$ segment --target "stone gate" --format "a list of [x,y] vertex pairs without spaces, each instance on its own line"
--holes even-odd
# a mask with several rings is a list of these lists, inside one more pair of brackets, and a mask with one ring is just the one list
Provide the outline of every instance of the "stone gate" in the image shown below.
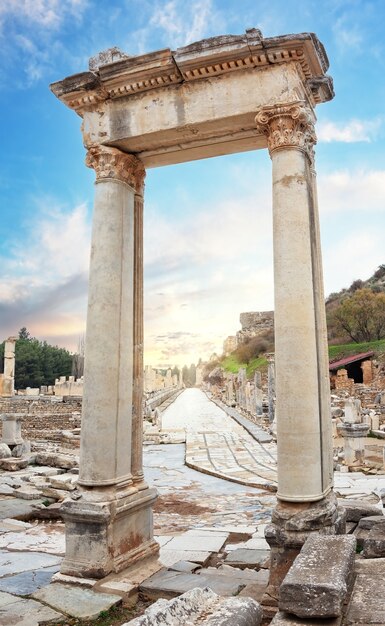
[[324,48],[315,35],[310,33],[264,38],[257,28],[238,36],[227,35],[204,40],[173,51],[166,49],[131,57],[113,48],[91,59],[89,70],[55,83],[50,87],[55,95],[82,118],[83,141],[87,151],[86,164],[96,171],[96,182],[89,287],[79,485],[82,498],[64,505],[67,547],[62,573],[98,577],[126,568],[159,549],[152,536],[152,507],[156,494],[143,480],[142,461],[143,314],[143,193],[146,168],[245,151],[268,148],[272,160],[277,422],[278,446],[278,502],[267,537],[272,546],[272,582],[286,566],[281,554],[300,545],[310,528],[333,534],[337,523],[336,501],[332,491],[332,454],[326,331],[314,158],[315,132],[315,106],[333,98],[332,79],[326,75],[328,61]]

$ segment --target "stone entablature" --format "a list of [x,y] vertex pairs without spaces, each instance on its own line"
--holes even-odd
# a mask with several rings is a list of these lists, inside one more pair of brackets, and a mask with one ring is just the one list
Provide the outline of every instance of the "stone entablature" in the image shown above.
[[[102,53],[91,60],[90,71],[71,76],[51,86],[53,93],[67,105],[83,117],[83,140],[87,150],[105,144],[135,155],[148,167],[188,161],[194,159],[266,147],[266,139],[262,117],[257,127],[255,118],[260,109],[288,103],[292,109],[298,99],[309,104],[308,115],[314,105],[332,99],[333,91],[332,79],[324,74],[328,68],[328,60],[322,45],[314,34],[306,33],[269,38],[264,38],[258,29],[249,29],[242,35],[226,35],[201,41],[173,51],[167,49],[130,57],[116,49]],[[236,91],[237,99],[231,96]]]

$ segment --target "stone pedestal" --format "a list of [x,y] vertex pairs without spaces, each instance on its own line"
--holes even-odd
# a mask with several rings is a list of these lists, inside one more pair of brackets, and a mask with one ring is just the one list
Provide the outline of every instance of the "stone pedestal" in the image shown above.
[[369,430],[369,425],[362,423],[349,423],[345,422],[337,426],[339,433],[344,439],[344,462],[348,467],[353,466],[360,466],[365,464],[365,439]]
[[12,397],[14,394],[15,361],[15,345],[18,337],[10,337],[5,341],[4,354],[4,373],[2,378],[1,393],[2,397]]
[[79,479],[80,500],[63,503],[63,515],[66,525],[66,554],[61,569],[62,574],[100,578],[129,567],[139,559],[157,554],[159,547],[153,539],[152,508],[157,493],[143,482],[141,449],[142,435],[142,314],[142,223],[141,204],[136,197],[143,195],[144,168],[138,158],[115,149],[102,147],[89,149],[86,164],[94,168],[97,174],[90,269],[85,360]]
[[346,527],[346,513],[337,507],[337,498],[333,492],[317,503],[292,503],[280,501],[273,512],[272,523],[265,529],[265,537],[271,548],[269,584],[261,604],[269,607],[278,606],[279,590],[280,585],[308,537],[315,533],[325,535],[344,534]]
[[2,425],[2,443],[5,443],[9,446],[13,446],[24,443],[21,432],[21,427],[22,419],[26,416],[22,413],[10,413],[1,415]]

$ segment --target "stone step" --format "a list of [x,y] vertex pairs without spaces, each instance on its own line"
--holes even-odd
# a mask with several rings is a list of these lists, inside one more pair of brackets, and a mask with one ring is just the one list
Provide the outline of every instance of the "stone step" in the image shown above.
[[309,537],[293,564],[281,585],[279,597],[279,609],[284,612],[291,613],[301,618],[328,618],[340,616],[351,585],[354,567],[356,540],[352,535],[329,536],[314,534]]

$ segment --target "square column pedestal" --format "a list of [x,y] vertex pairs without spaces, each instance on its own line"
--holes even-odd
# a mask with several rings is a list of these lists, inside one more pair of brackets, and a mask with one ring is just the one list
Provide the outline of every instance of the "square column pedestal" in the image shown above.
[[152,506],[156,498],[156,490],[149,488],[143,480],[142,457],[143,418],[142,414],[143,338],[143,293],[142,224],[144,167],[138,158],[113,148],[101,147],[88,150],[86,164],[95,169],[97,175],[92,236],[87,323],[79,476],[79,491],[61,506],[66,526],[66,554],[60,572],[68,575],[97,578],[128,568],[139,560],[158,554],[159,547],[153,538]]

